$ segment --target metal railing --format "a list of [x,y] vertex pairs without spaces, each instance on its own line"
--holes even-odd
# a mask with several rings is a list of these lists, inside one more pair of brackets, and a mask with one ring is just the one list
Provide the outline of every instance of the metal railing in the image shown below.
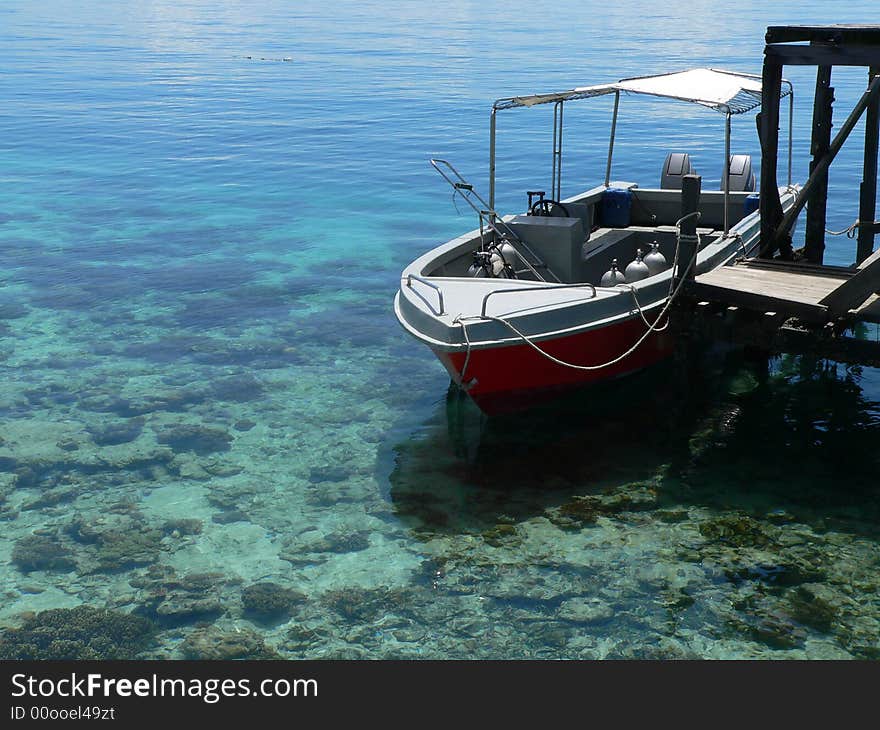
[[538,292],[545,292],[549,290],[572,288],[588,288],[592,290],[592,294],[591,299],[597,297],[597,288],[593,285],[589,283],[582,283],[564,284],[553,284],[546,286],[539,286],[495,289],[486,294],[482,299],[481,316],[485,318],[486,314],[487,304],[490,297],[497,294],[510,293],[519,293],[531,291]]
[[438,293],[439,307],[438,315],[443,315],[445,311],[444,299],[442,289],[434,283],[422,277],[412,274],[407,274],[407,286],[411,289],[413,280],[417,281],[435,290]]

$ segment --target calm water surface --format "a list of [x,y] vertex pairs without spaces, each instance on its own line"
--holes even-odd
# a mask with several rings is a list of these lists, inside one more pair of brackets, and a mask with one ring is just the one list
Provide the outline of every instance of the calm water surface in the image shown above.
[[[493,98],[703,65],[759,72],[764,29],[773,23],[859,21],[874,7],[869,1],[826,2],[805,16],[800,2],[718,2],[564,2],[539,13],[534,4],[489,2],[166,2],[9,2],[0,5],[0,278],[0,520],[0,655],[101,657],[588,658],[639,657],[876,658],[880,653],[880,504],[878,462],[880,378],[875,370],[793,358],[764,361],[736,352],[703,352],[525,416],[487,421],[462,399],[447,396],[445,371],[392,319],[391,302],[401,268],[416,255],[473,225],[426,163],[431,155],[450,159],[484,191],[488,113]],[[614,177],[654,184],[667,150],[689,149],[706,186],[718,186],[723,117],[684,105],[634,103],[620,124]],[[521,211],[526,190],[549,185],[550,110],[534,109],[501,117],[498,209]],[[603,176],[610,103],[598,99],[567,111],[565,195],[591,186]],[[844,229],[857,216],[858,130],[832,171],[829,228]],[[793,69],[797,95],[795,178],[806,176],[811,73]],[[835,78],[839,121],[865,85],[862,71],[840,71]],[[736,119],[733,150],[758,155],[752,119]],[[850,264],[855,244],[845,238],[829,240],[828,262]]]

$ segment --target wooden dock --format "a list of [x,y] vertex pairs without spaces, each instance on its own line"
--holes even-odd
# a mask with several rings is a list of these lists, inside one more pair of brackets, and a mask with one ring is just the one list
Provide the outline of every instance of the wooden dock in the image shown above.
[[696,277],[688,287],[689,295],[698,300],[719,302],[760,312],[783,313],[812,323],[823,324],[841,319],[875,321],[880,313],[880,307],[875,290],[880,289],[880,255],[875,254],[858,267],[852,268],[753,258],[723,266]]
[[[698,275],[681,267],[678,275],[685,278],[681,308],[691,316],[682,318],[710,336],[782,352],[810,353],[840,361],[880,366],[880,335],[867,339],[856,331],[865,323],[880,324],[880,250],[874,252],[874,237],[880,230],[880,222],[875,221],[880,131],[880,26],[834,25],[826,26],[772,26],[767,30],[762,86],[762,105],[758,123],[762,154],[760,196],[761,234],[750,255]],[[783,211],[777,179],[780,89],[784,64],[817,66],[809,177],[788,209]],[[858,240],[852,267],[824,265],[828,170],[844,143],[862,117],[866,119],[862,179],[858,192],[859,214],[851,229]],[[834,66],[866,66],[868,83],[863,94],[831,140],[834,91],[831,85]],[[682,188],[682,216],[698,209],[700,178],[685,176]],[[806,208],[805,248],[793,251],[792,231],[799,214]],[[681,253],[689,262],[696,240],[691,222],[681,227]]]

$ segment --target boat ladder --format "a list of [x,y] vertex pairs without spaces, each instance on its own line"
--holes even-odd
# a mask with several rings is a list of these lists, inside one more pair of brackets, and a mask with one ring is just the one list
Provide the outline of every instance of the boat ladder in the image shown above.
[[453,165],[444,159],[433,158],[429,161],[433,167],[453,189],[453,200],[457,193],[479,216],[481,233],[485,227],[493,233],[496,243],[506,242],[514,247],[528,270],[540,281],[547,282],[548,278],[538,270],[542,270],[557,283],[563,282],[550,270],[545,262],[529,247],[503,219],[499,218],[497,214]]

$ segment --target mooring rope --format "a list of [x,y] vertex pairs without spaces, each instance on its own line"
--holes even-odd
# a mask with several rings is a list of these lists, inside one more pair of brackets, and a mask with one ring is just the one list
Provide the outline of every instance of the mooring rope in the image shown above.
[[463,387],[467,387],[465,377],[471,354],[472,346],[467,328],[467,322],[486,321],[494,321],[507,327],[519,338],[542,356],[558,365],[581,371],[595,371],[610,367],[622,361],[636,351],[652,333],[660,333],[669,327],[669,318],[663,326],[657,325],[667,314],[671,306],[680,293],[695,262],[700,246],[700,237],[698,233],[693,237],[681,234],[680,226],[683,221],[694,215],[699,219],[699,211],[687,215],[675,223],[678,232],[675,252],[671,269],[674,272],[679,260],[681,239],[693,238],[696,243],[694,255],[681,275],[678,285],[674,286],[674,276],[670,282],[670,288],[665,305],[653,323],[649,322],[638,299],[634,285],[629,285],[629,290],[641,318],[646,327],[645,333],[626,351],[612,360],[596,365],[582,365],[568,362],[556,357],[540,347],[529,336],[524,334],[505,318],[483,314],[479,315],[464,316],[460,314],[453,320],[453,324],[460,324],[466,345],[466,354],[460,377],[460,381]]
[[845,234],[851,239],[855,238],[856,232],[859,227],[860,227],[861,223],[857,218],[852,225],[840,231],[833,231],[826,228],[825,230],[826,234],[837,236]]

